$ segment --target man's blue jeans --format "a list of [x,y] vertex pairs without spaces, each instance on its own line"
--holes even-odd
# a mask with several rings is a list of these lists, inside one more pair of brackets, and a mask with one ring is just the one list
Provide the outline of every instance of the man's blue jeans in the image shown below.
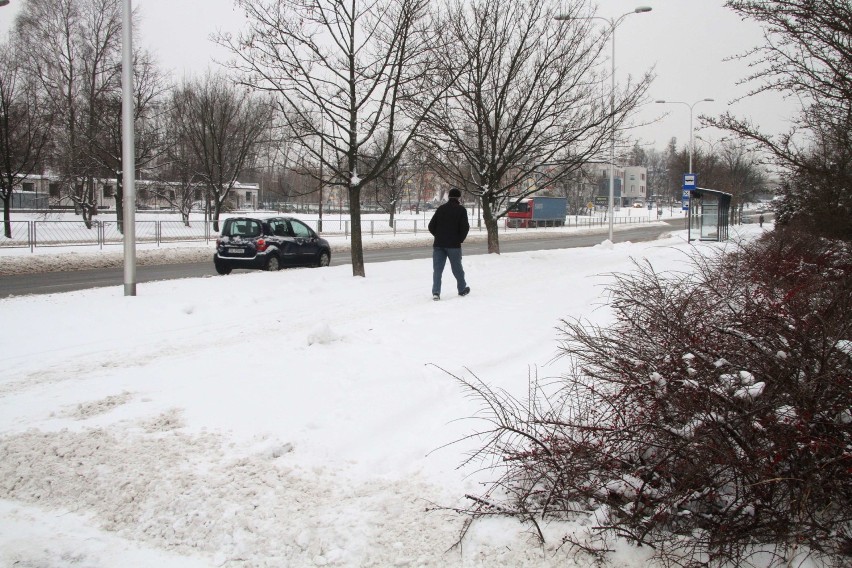
[[456,280],[458,293],[460,293],[467,287],[464,272],[462,265],[462,248],[453,248],[433,247],[433,282],[432,291],[433,295],[441,295],[442,275],[447,259],[449,259],[452,272]]

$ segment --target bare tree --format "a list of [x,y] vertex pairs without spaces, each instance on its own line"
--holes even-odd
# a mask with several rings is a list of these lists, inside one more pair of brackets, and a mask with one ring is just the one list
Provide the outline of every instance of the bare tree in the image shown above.
[[11,225],[10,205],[13,192],[18,188],[25,178],[38,170],[41,164],[42,155],[48,143],[52,116],[34,81],[26,75],[21,65],[22,55],[16,51],[13,42],[0,45],[0,198],[3,202],[4,235],[8,238],[12,238]]
[[[137,170],[141,170],[156,160],[163,152],[161,124],[162,100],[165,89],[164,81],[148,52],[136,49],[133,56],[134,88],[134,101],[135,165]],[[114,179],[116,188],[115,193],[116,215],[119,231],[123,231],[123,210],[124,206],[122,178],[122,94],[120,84],[116,84],[112,90],[106,93],[93,103],[93,114],[89,133],[95,134],[89,142],[94,161],[104,173]]]
[[762,1],[729,0],[726,5],[743,17],[755,20],[764,27],[764,42],[743,55],[755,71],[743,81],[754,85],[750,95],[768,91],[780,92],[802,101],[802,110],[795,119],[793,130],[776,136],[767,134],[749,120],[738,118],[728,113],[716,119],[702,118],[708,123],[730,131],[766,151],[789,176],[785,185],[783,213],[777,219],[783,223],[796,222],[816,232],[852,240],[852,198],[846,189],[852,184],[852,98],[852,5],[846,0],[782,0]]
[[413,177],[411,181],[414,189],[409,197],[408,205],[413,208],[415,212],[419,213],[423,207],[434,199],[440,181],[436,173],[437,167],[432,162],[432,154],[423,145],[419,140],[414,145],[409,152],[407,162],[412,171]]
[[212,206],[213,229],[218,231],[218,220],[223,206],[240,175],[253,165],[258,144],[270,119],[271,106],[267,102],[232,84],[222,75],[208,74],[200,80],[189,80],[174,91],[171,101],[174,114],[174,124],[178,131],[181,143],[190,151],[204,181],[206,192],[205,200]]
[[[699,186],[729,193],[732,197],[729,215],[732,225],[741,221],[744,204],[753,202],[766,186],[766,175],[762,158],[751,145],[735,139],[724,139],[716,143],[711,144],[706,148],[696,147],[692,156],[693,166],[692,171],[699,173]],[[673,138],[663,159],[656,167],[665,172],[664,183],[670,188],[676,188],[679,196],[682,180],[680,172],[687,172],[690,158],[688,147],[678,149]],[[666,196],[672,196],[671,190]]]
[[664,153],[655,149],[650,149],[645,152],[644,162],[641,165],[647,168],[648,182],[648,192],[649,198],[656,196],[658,207],[662,204],[670,204],[674,197],[668,181],[669,169],[668,162]]
[[16,21],[15,33],[21,42],[21,48],[31,56],[26,61],[29,73],[40,81],[40,87],[47,97],[57,119],[52,135],[53,141],[53,152],[50,158],[50,164],[62,177],[64,189],[73,186],[77,171],[77,157],[80,152],[78,129],[79,102],[81,90],[80,67],[81,51],[79,29],[82,17],[79,11],[80,4],[69,0],[50,1],[46,0],[33,0],[25,4]]
[[[348,193],[352,223],[351,252],[353,276],[365,276],[361,227],[361,190],[394,164],[410,142],[425,114],[437,98],[436,94],[425,97],[427,82],[449,83],[454,77],[436,73],[434,65],[434,34],[427,20],[429,0],[238,0],[249,21],[248,30],[238,37],[220,36],[219,42],[235,54],[234,68],[244,73],[246,84],[276,93],[287,122],[305,148],[325,168],[325,184],[341,188]],[[362,148],[382,136],[385,141],[369,164],[362,160]]]
[[[326,191],[325,182],[327,177],[322,163],[313,153],[306,150],[306,145],[299,142],[285,119],[287,112],[274,112],[261,146],[256,170],[261,182],[266,200],[275,202],[298,203],[306,207],[316,207],[319,215],[317,230],[321,233],[323,229],[323,212],[332,192]],[[332,154],[319,139],[319,151],[321,155]]]
[[[407,152],[372,183],[375,201],[378,206],[389,216],[389,226],[394,226],[395,216],[406,195],[406,191],[418,173],[416,166],[410,161],[412,157],[411,152]],[[378,139],[373,147],[374,153],[369,153],[364,159],[367,163],[374,161],[381,151],[385,144],[384,140]]]
[[780,189],[781,201],[776,207],[776,225],[796,226],[822,236],[852,241],[852,196],[848,190],[852,185],[852,132],[849,124],[825,121],[813,133],[813,148],[810,152],[801,154],[789,178],[784,180]]
[[718,163],[718,181],[712,186],[732,195],[730,214],[732,223],[737,222],[741,219],[743,204],[755,201],[757,195],[762,192],[766,184],[766,177],[764,173],[761,160],[757,152],[741,141],[727,140],[722,143],[717,159]]
[[116,100],[116,93],[121,93],[121,8],[118,0],[90,0],[81,7],[83,17],[80,33],[82,54],[82,79],[81,122],[80,127],[82,152],[79,158],[83,176],[75,185],[71,198],[80,208],[86,220],[86,213],[95,214],[98,206],[96,179],[111,173],[105,169],[100,156],[99,142],[107,138],[103,112],[111,106],[110,101]]
[[293,135],[283,118],[277,113],[273,112],[259,147],[258,159],[256,169],[264,196],[262,201],[287,200],[293,187],[283,181],[289,168],[297,164],[304,163],[298,151],[299,147],[293,143]]
[[180,133],[180,120],[172,106],[164,116],[162,131],[164,135],[163,141],[164,161],[157,170],[158,183],[153,186],[153,190],[157,198],[164,200],[180,212],[183,222],[188,227],[190,223],[189,219],[192,208],[202,201],[204,190],[204,182],[202,174],[202,169],[188,141],[183,138]]
[[567,198],[567,211],[569,215],[579,215],[587,210],[589,204],[594,198],[594,194],[598,184],[598,179],[594,175],[590,167],[583,168],[581,167],[559,181],[557,185],[558,189],[557,194]]
[[[592,31],[585,2],[474,0],[448,0],[449,20],[441,28],[442,60],[449,69],[464,67],[464,75],[444,95],[429,117],[429,132],[433,150],[443,165],[443,178],[480,198],[490,253],[499,253],[498,223],[514,202],[548,185],[558,183],[597,155],[608,143],[614,130],[623,126],[649,85],[649,75],[613,94],[613,111],[603,89],[606,77],[598,73],[599,57],[606,42]],[[569,17],[565,22],[554,21],[557,14]]]
[[30,56],[27,60],[30,72],[40,79],[43,92],[49,97],[53,111],[59,119],[55,122],[52,162],[62,176],[67,195],[81,212],[87,225],[91,227],[91,216],[97,212],[96,178],[104,173],[96,158],[95,142],[103,135],[98,119],[107,98],[120,89],[120,43],[121,17],[117,0],[29,0],[16,21],[16,32],[24,49]]

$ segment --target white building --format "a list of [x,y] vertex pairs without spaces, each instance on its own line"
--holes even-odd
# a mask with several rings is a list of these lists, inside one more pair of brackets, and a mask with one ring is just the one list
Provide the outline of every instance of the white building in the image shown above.
[[639,166],[632,166],[623,168],[623,184],[624,190],[622,196],[622,206],[632,206],[637,203],[644,205],[647,200],[647,168]]
[[[648,200],[647,185],[647,168],[640,166],[615,167],[614,199],[616,207],[630,207],[638,203],[644,206]],[[598,164],[597,169],[599,175],[598,196],[608,196],[610,169],[608,164]]]

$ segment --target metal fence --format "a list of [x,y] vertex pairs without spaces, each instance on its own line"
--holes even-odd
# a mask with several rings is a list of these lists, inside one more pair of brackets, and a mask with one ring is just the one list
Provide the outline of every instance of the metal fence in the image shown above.
[[[121,245],[124,239],[119,221],[93,221],[88,224],[80,220],[75,221],[35,220],[33,221],[10,221],[11,239],[0,233],[0,248],[29,248],[31,251],[37,247],[80,246],[96,246],[100,248],[112,245]],[[181,221],[153,221],[137,220],[135,224],[136,242],[160,245],[171,242],[209,242],[216,239],[218,235],[213,229],[213,222],[195,221],[187,225]]]
[[[37,247],[80,246],[95,246],[102,248],[123,243],[123,235],[118,221],[93,221],[88,225],[82,221],[33,220],[29,221],[10,221],[11,239],[0,230],[0,248],[28,248],[32,251]],[[189,242],[212,242],[218,237],[217,227],[224,221],[192,221],[188,224],[175,220],[137,220],[135,224],[136,242],[160,245],[166,243]],[[364,220],[361,224],[361,236],[372,238],[379,236],[416,235],[428,232],[428,219],[397,219],[392,225],[386,220]],[[301,219],[323,236],[337,236],[348,237],[351,233],[351,220],[326,218],[319,227],[319,220]],[[542,229],[561,227],[597,227],[609,223],[604,217],[582,216],[566,217],[564,223],[550,222]],[[651,221],[646,217],[615,217],[614,224],[635,224]],[[471,231],[485,231],[484,222],[471,218]],[[530,229],[507,227],[505,223],[501,223],[501,231],[523,232]]]

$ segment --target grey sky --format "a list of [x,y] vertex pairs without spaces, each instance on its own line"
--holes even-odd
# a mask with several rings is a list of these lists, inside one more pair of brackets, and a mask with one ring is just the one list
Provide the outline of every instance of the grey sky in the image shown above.
[[[725,7],[723,0],[600,0],[598,14],[608,17],[622,15],[640,5],[653,6],[652,12],[629,15],[616,31],[616,80],[623,81],[629,73],[637,74],[655,64],[656,79],[649,92],[650,103],[642,112],[641,119],[652,120],[667,112],[657,123],[638,130],[643,140],[661,149],[673,135],[677,137],[680,145],[689,141],[689,108],[683,104],[661,105],[652,103],[657,99],[694,103],[700,99],[713,98],[715,102],[702,102],[694,105],[695,126],[700,114],[717,115],[727,110],[737,115],[751,118],[769,132],[776,133],[787,129],[789,118],[795,107],[777,95],[763,95],[735,102],[749,91],[748,86],[736,84],[750,73],[745,61],[724,61],[729,58],[763,42],[761,28],[754,22],[741,20],[737,14]],[[723,133],[705,130],[696,132],[697,136],[716,142]]]
[[[652,6],[652,12],[630,15],[623,20],[616,33],[616,80],[623,83],[628,74],[638,75],[655,64],[657,77],[649,93],[649,102],[639,114],[638,121],[654,123],[636,128],[634,134],[643,144],[662,149],[671,137],[677,137],[680,145],[687,143],[689,136],[689,108],[681,104],[665,105],[653,104],[655,98],[691,103],[704,98],[714,98],[716,102],[702,102],[694,106],[695,126],[701,113],[716,115],[728,109],[741,116],[750,117],[769,132],[776,133],[786,129],[788,119],[794,106],[775,95],[765,95],[730,104],[746,93],[747,87],[735,84],[749,73],[744,61],[724,62],[725,58],[742,52],[762,41],[761,29],[752,22],[743,22],[719,0],[599,0],[598,14],[606,18],[617,17],[642,5]],[[204,71],[216,59],[228,56],[208,38],[216,30],[237,31],[242,19],[232,0],[133,0],[133,5],[140,13],[140,26],[134,42],[150,49],[165,68],[171,70],[175,78]],[[0,33],[5,33],[22,0],[12,0],[11,5],[0,9]],[[696,132],[696,136],[715,143],[722,133],[704,130]]]

